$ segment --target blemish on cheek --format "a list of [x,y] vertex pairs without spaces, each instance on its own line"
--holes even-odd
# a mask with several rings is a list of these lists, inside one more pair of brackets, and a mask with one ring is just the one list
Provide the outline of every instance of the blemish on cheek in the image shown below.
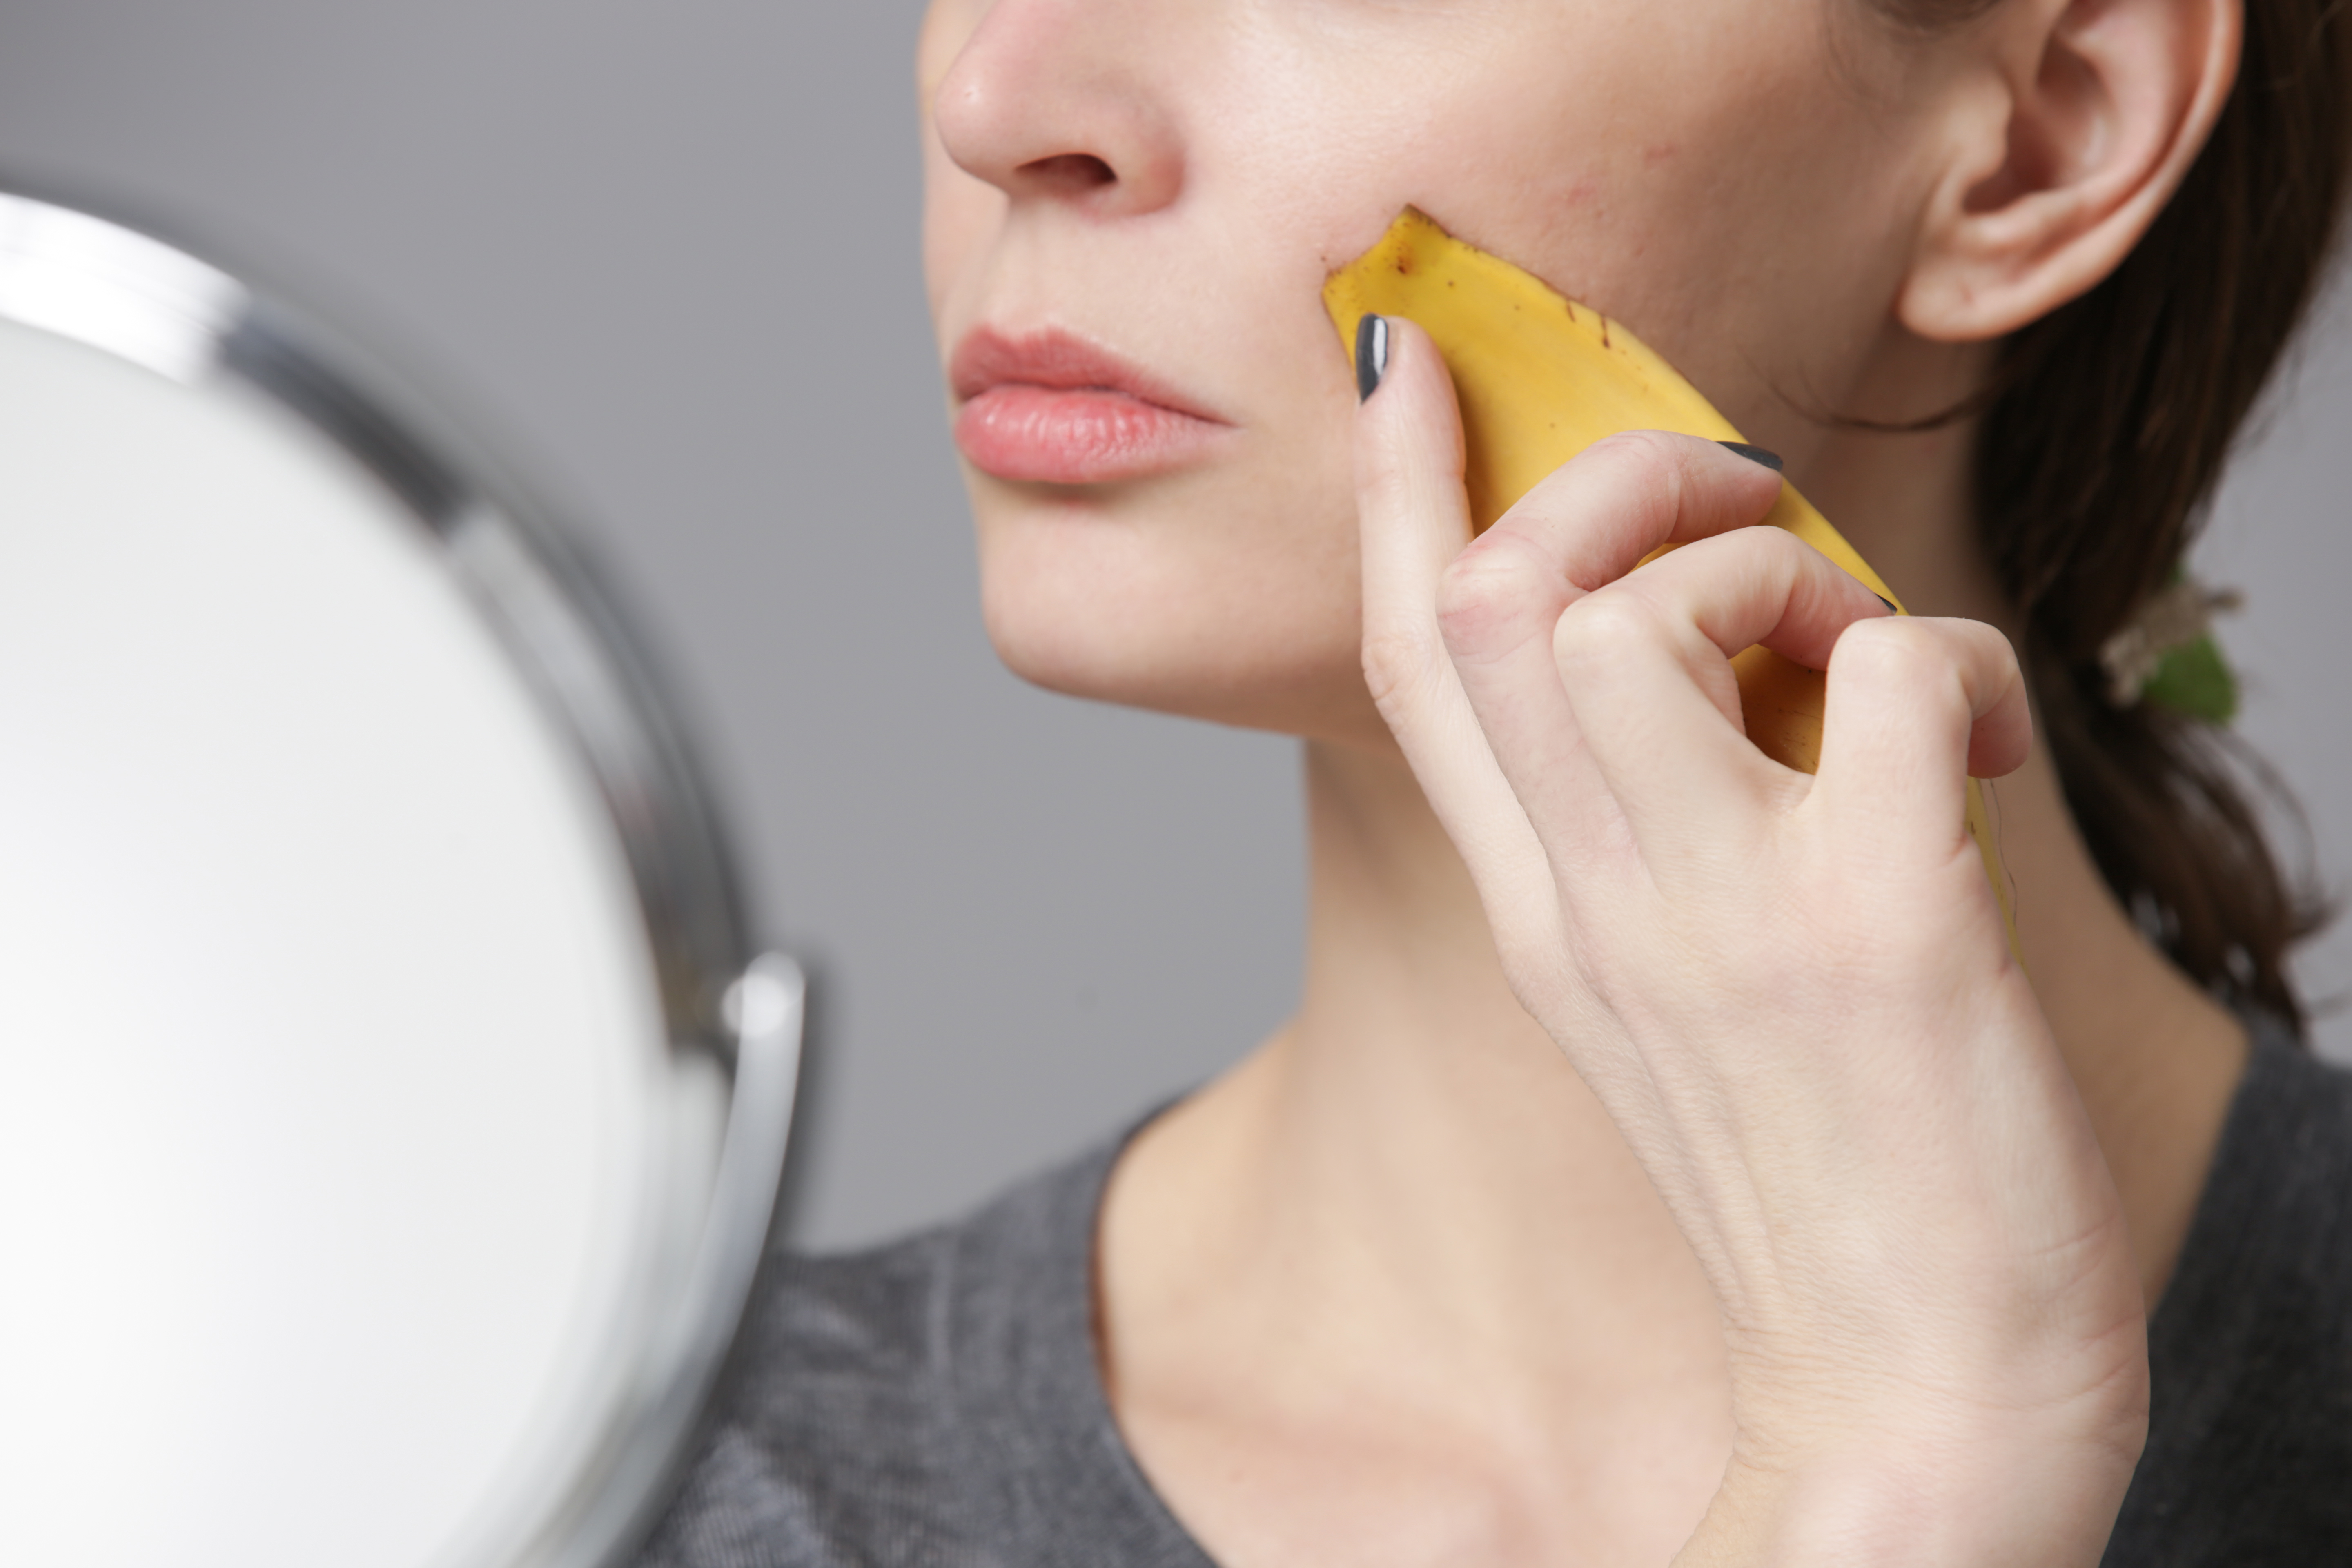
[[1644,146],[1642,152],[1643,165],[1652,167],[1675,155],[1679,149],[1669,142]]

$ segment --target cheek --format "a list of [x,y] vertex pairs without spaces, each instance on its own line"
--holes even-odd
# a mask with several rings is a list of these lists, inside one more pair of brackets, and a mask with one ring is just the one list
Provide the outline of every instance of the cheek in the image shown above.
[[[1265,168],[1265,208],[1279,211],[1283,186],[1335,264],[1360,251],[1404,202],[1420,206],[1463,238],[1528,268],[1570,297],[1627,322],[1744,427],[1774,428],[1787,420],[1789,388],[1833,390],[1887,318],[1904,252],[1897,234],[1909,209],[1892,111],[1864,103],[1834,47],[1822,0],[1683,0],[1672,7],[1550,1],[1476,7],[1484,30],[1450,16],[1446,44],[1384,28],[1349,74],[1384,86],[1376,93],[1339,79],[1259,87],[1265,101],[1313,106],[1284,130],[1289,151]],[[1286,172],[1311,168],[1311,184]]]
[[1906,130],[1895,109],[1872,105],[1852,79],[1819,0],[1759,0],[1759,4],[1681,6],[1650,23],[1642,7],[1618,7],[1619,32],[1589,40],[1569,91],[1542,105],[1536,79],[1522,78],[1510,96],[1529,109],[1516,144],[1548,151],[1538,158],[1498,153],[1493,176],[1463,192],[1461,233],[1534,269],[1564,293],[1626,323],[1741,427],[1781,449],[1799,452],[1818,435],[1796,412],[1797,404],[1831,404],[1890,320],[1916,202],[1900,144]]

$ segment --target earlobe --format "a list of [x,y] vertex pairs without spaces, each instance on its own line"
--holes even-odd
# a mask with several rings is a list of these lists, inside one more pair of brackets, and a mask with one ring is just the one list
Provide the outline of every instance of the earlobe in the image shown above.
[[1960,46],[1981,50],[1972,80],[1981,90],[1955,94],[1952,154],[1922,214],[1918,249],[1897,301],[1897,316],[1912,332],[1939,342],[1986,341],[2005,335],[2079,297],[2105,278],[2141,238],[2201,152],[2234,81],[2242,19],[2242,0],[2054,0],[2016,8]]

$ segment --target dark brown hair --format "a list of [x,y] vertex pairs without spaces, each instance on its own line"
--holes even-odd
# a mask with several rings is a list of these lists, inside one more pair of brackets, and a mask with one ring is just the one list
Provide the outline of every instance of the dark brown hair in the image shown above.
[[[2302,1025],[2305,1011],[2284,972],[2287,951],[2326,920],[2307,879],[2289,877],[2264,837],[2250,784],[2286,804],[2273,775],[2224,731],[2147,701],[2119,707],[2109,700],[2099,651],[2180,568],[2232,446],[2325,276],[2352,161],[2352,26],[2344,0],[2247,0],[2239,77],[2208,142],[2168,205],[2115,273],[2084,296],[2011,336],[1983,400],[1974,458],[1975,508],[1988,558],[2028,629],[2022,652],[2041,724],[2073,813],[2106,881],[2173,961],[2199,984]],[[1997,0],[1874,0],[1877,9],[1906,26],[1940,31],[1985,15]]]

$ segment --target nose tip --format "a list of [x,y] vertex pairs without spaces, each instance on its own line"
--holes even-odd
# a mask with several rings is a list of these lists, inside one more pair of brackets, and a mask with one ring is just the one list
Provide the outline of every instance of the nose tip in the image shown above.
[[945,151],[957,165],[1015,200],[1057,201],[1081,206],[1096,216],[1128,216],[1157,210],[1173,201],[1182,184],[1183,159],[1181,140],[1138,68],[1138,46],[1118,30],[1076,26],[1072,16],[1047,17],[1055,7],[999,0],[941,80],[934,103],[934,125]]

